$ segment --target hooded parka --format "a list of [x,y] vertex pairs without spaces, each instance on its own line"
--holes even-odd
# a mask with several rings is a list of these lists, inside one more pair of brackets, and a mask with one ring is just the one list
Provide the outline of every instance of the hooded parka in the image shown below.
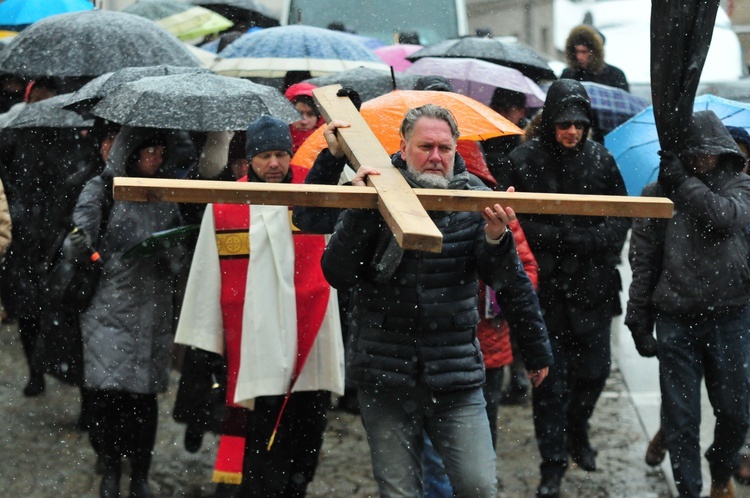
[[[589,81],[629,91],[629,86],[623,71],[604,62],[604,43],[602,38],[595,28],[587,25],[582,25],[572,29],[566,41],[565,50],[568,67],[563,70],[560,78],[567,79],[573,79],[579,81]],[[590,62],[586,70],[580,67],[576,58],[576,45],[583,45],[591,50]]]
[[[558,329],[561,323],[569,323],[575,334],[583,334],[608,325],[614,313],[619,311],[620,278],[616,268],[630,223],[628,218],[547,215],[531,214],[519,217],[530,245],[539,265],[539,295],[548,329]],[[586,91],[579,82],[567,79],[556,81],[549,89],[537,136],[512,151],[499,169],[498,188],[505,189],[512,185],[520,192],[534,192],[599,195],[627,195],[623,180],[612,156],[601,144],[586,138],[590,126],[584,126],[582,142],[575,149],[566,149],[555,140],[555,121],[558,115],[570,105],[580,106],[592,121],[590,102]]]
[[[675,205],[674,217],[668,220],[638,219],[634,223],[629,257],[633,271],[633,280],[630,288],[626,323],[632,330],[651,334],[655,315],[660,313],[676,317],[704,315],[711,316],[738,310],[750,302],[750,272],[745,231],[750,222],[750,177],[741,172],[745,161],[738,147],[725,127],[712,111],[695,112],[681,157],[704,154],[720,156],[718,166],[706,173],[692,175],[669,195]],[[666,193],[655,183],[646,186],[643,195],[656,195]],[[664,246],[671,248],[665,255]]]
[[[103,390],[116,390],[142,394],[162,393],[167,387],[170,350],[173,322],[173,299],[174,275],[180,264],[181,248],[167,249],[154,255],[123,259],[123,253],[155,232],[177,227],[182,223],[178,208],[174,203],[140,203],[115,200],[112,204],[105,233],[99,233],[105,196],[112,195],[107,187],[114,176],[133,176],[129,166],[143,144],[158,132],[153,129],[123,127],[114,143],[104,172],[87,183],[80,196],[73,215],[73,223],[86,233],[102,256],[103,274],[89,308],[81,314],[80,320],[84,346],[84,374],[86,387]],[[169,177],[168,172],[160,170],[156,176]],[[66,239],[66,248],[70,254],[70,243]]]

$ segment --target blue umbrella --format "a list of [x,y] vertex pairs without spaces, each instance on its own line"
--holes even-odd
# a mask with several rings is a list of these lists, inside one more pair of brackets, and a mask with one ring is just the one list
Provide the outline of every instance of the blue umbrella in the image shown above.
[[91,10],[95,7],[90,0],[5,0],[0,5],[0,26],[5,27],[13,27],[17,29],[20,27],[29,25],[37,21],[50,16],[65,13]]
[[288,71],[309,71],[312,76],[320,76],[361,66],[376,69],[388,69],[374,52],[363,45],[350,34],[316,27],[301,25],[287,25],[268,28],[243,35],[219,52],[217,62],[210,68],[213,72],[227,76],[244,77],[284,77]]
[[[658,179],[659,159],[658,152],[661,148],[658,139],[652,105],[626,122],[605,136],[605,144],[616,160],[626,185],[629,195],[640,195],[644,186]],[[710,95],[700,95],[695,100],[693,111],[713,110],[726,126],[735,126],[744,128],[750,132],[750,104],[730,100]]]
[[236,40],[219,53],[219,57],[233,58],[238,57],[267,58],[304,58],[380,62],[382,61],[370,50],[349,34],[317,27],[298,25],[288,25],[270,28],[246,34]]

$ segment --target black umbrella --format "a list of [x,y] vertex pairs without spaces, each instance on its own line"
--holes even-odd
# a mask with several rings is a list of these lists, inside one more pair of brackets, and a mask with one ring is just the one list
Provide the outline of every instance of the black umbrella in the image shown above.
[[72,94],[64,107],[85,116],[89,114],[92,108],[101,100],[123,84],[135,81],[145,77],[170,75],[175,74],[186,74],[211,73],[207,69],[192,67],[183,67],[164,65],[157,66],[131,67],[104,74],[89,82]]
[[692,119],[693,105],[699,81],[710,44],[719,4],[719,0],[685,0],[678,2],[667,0],[652,0],[651,23],[651,78],[652,98],[656,125],[662,149],[676,152],[680,149],[686,130]]
[[93,77],[125,67],[166,64],[189,67],[200,67],[199,62],[178,39],[155,23],[144,18],[120,12],[95,10],[48,17],[31,25],[19,34],[0,55],[0,72],[15,74],[32,77],[49,76],[66,76]]
[[509,42],[494,38],[464,37],[465,38],[445,40],[426,47],[406,57],[409,61],[415,61],[423,57],[447,57],[474,58],[514,68],[536,82],[543,80],[552,80],[557,79],[546,59],[527,46],[517,42]]
[[263,27],[270,27],[279,26],[279,21],[267,7],[259,2],[254,0],[186,0],[189,4],[203,7],[211,10],[236,23],[242,23],[246,24],[248,28],[254,26]]
[[[359,67],[344,71],[306,80],[307,82],[320,87],[335,84],[339,84],[343,87],[348,87],[353,89],[358,92],[363,102],[385,94],[394,90],[390,71]],[[419,75],[409,75],[400,73],[396,75],[396,89],[403,90],[412,90],[416,82],[421,76]]]
[[249,122],[265,114],[274,116],[289,124],[299,119],[299,114],[288,100],[276,89],[241,79],[206,73],[148,77],[122,85],[98,103],[91,111],[94,115],[123,125],[198,131],[245,130]]
[[76,128],[93,126],[93,119],[86,120],[78,114],[63,107],[72,94],[63,94],[31,104],[19,104],[15,106],[5,114],[0,114],[0,129],[11,128],[34,128],[39,127],[62,128]]

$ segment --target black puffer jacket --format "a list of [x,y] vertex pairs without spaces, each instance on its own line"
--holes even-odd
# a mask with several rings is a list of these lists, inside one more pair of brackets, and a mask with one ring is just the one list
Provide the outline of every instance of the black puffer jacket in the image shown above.
[[[540,267],[539,282],[539,295],[548,328],[552,330],[559,329],[562,323],[569,323],[575,332],[583,334],[609,323],[613,314],[619,310],[619,274],[615,268],[631,221],[625,218],[575,216],[525,215],[520,218],[530,245]],[[571,150],[563,147],[556,142],[554,120],[561,110],[571,104],[580,105],[591,115],[590,104],[584,88],[579,82],[565,79],[556,82],[549,88],[538,136],[515,149],[499,169],[498,189],[514,186],[518,192],[533,192],[608,195],[627,195],[624,183],[613,157],[602,145],[585,138],[578,148]],[[584,129],[584,138],[589,129]]]
[[[674,218],[667,220],[639,219],[634,222],[629,256],[633,273],[626,323],[634,333],[651,333],[655,315],[660,313],[674,316],[713,315],[739,309],[750,302],[750,278],[745,231],[750,222],[750,177],[741,172],[743,159],[737,146],[729,133],[713,112],[703,111],[695,114],[683,152],[680,156],[701,154],[720,155],[719,165],[709,173],[692,175],[669,195],[675,205]],[[644,195],[656,195],[664,191],[651,183],[644,190]]]
[[[520,264],[512,235],[504,236],[499,245],[491,246],[485,242],[484,223],[479,212],[431,212],[431,217],[443,235],[443,250],[439,253],[394,250],[394,237],[377,210],[349,210],[343,213],[323,256],[322,265],[324,273],[331,285],[341,290],[354,287],[350,338],[347,354],[347,374],[356,384],[392,388],[424,382],[434,390],[447,391],[480,386],[484,380],[483,361],[476,335],[476,326],[480,318],[477,310],[478,276],[496,288],[516,277]],[[404,169],[405,165],[397,153],[392,159],[395,166]],[[452,184],[451,188],[471,189],[466,180],[461,187]]]

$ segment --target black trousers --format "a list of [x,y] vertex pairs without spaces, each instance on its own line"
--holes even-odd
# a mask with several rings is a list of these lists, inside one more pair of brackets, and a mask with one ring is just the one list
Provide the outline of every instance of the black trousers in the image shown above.
[[139,394],[110,390],[101,390],[91,389],[90,398],[93,423],[89,433],[92,446],[97,453],[103,456],[106,464],[118,464],[122,456],[126,456],[130,459],[133,472],[142,472],[147,473],[151,462],[151,456],[155,443],[158,418],[158,408],[156,394]]
[[248,412],[246,440],[240,496],[272,498],[304,498],[307,487],[314,477],[324,433],[327,423],[326,414],[331,395],[326,391],[312,391],[310,392],[296,392],[292,394],[285,409],[272,448],[268,450],[267,445],[283,403],[285,396],[269,396],[257,398],[255,402],[255,409]]

